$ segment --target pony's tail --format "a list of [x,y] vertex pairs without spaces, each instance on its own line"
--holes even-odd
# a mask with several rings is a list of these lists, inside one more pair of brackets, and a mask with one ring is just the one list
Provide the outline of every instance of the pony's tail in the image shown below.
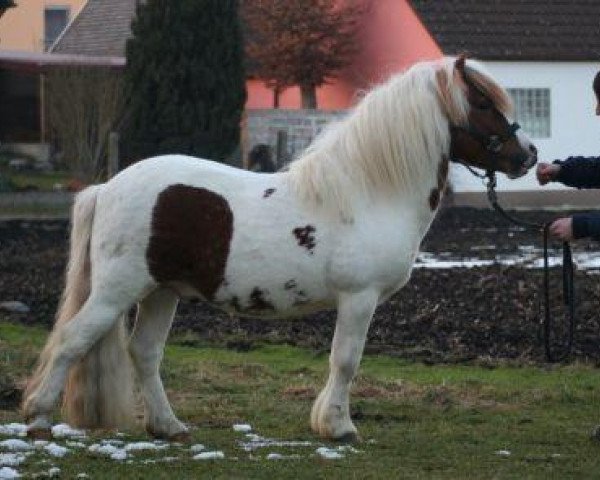
[[[94,345],[82,359],[70,369],[63,397],[63,412],[68,422],[73,426],[91,428],[120,426],[133,410],[133,379],[130,366],[131,362],[125,348],[125,327],[123,319],[118,319],[108,333]],[[36,370],[28,384],[24,394],[25,402],[37,388],[45,376],[54,352],[59,344],[63,328],[80,310],[89,297],[91,289],[91,275],[90,244],[97,196],[102,185],[88,187],[78,194],[73,207],[70,243],[70,254],[66,274],[66,283],[57,313],[55,325],[43,350]]]

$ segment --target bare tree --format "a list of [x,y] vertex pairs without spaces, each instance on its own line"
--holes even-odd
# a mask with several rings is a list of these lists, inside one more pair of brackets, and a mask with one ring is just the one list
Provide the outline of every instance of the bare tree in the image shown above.
[[251,70],[270,87],[274,90],[276,100],[279,92],[295,84],[300,88],[303,108],[317,108],[316,88],[326,83],[352,62],[359,50],[359,33],[370,7],[370,0],[341,1],[337,0],[244,0],[242,4],[242,12],[247,29],[246,52]]
[[104,178],[106,174],[106,162],[110,131],[117,131],[124,117],[125,105],[121,72],[103,67],[62,67],[49,72],[46,79],[47,109],[50,128],[63,154],[65,163],[73,175],[85,182],[92,182]]

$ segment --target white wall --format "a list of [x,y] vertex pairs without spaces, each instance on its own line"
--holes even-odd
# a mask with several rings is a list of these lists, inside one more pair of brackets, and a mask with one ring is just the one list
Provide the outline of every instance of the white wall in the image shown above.
[[[540,161],[550,161],[576,155],[593,156],[600,156],[600,117],[595,116],[595,98],[592,88],[592,82],[596,73],[600,68],[600,63],[532,62],[483,62],[491,75],[505,88],[550,88],[551,132],[550,138],[532,139],[537,148]],[[451,181],[455,191],[484,191],[481,180],[474,177],[463,167],[453,164],[451,171]],[[499,175],[499,190],[540,190],[532,170],[527,176],[517,180],[509,180],[503,175]],[[543,188],[561,189],[566,188],[555,182]]]

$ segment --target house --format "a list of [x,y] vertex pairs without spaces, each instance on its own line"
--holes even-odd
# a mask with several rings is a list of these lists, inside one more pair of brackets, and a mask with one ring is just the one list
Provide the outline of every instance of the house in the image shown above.
[[16,7],[7,11],[0,21],[0,47],[4,50],[12,50],[34,52],[40,52],[47,51],[68,24],[77,14],[81,8],[85,4],[85,0],[15,0]]
[[[600,2],[593,0],[511,0],[483,2],[479,0],[374,0],[361,33],[361,51],[353,63],[328,84],[317,90],[319,109],[337,111],[350,107],[359,98],[357,94],[395,72],[402,71],[418,61],[466,52],[483,61],[492,75],[508,88],[515,101],[517,119],[538,147],[541,159],[548,160],[574,155],[600,155],[600,137],[593,115],[594,100],[590,83],[599,66],[600,44]],[[52,53],[123,56],[136,0],[88,0],[80,12],[52,48]],[[258,79],[249,76],[247,110],[268,109],[273,106],[273,93]],[[474,191],[480,199],[484,187],[461,166],[452,169],[451,178],[454,190],[467,196]],[[533,178],[530,174],[525,178],[509,182],[501,177],[499,190],[540,192]],[[297,88],[290,88],[280,94],[279,103],[282,109],[299,109],[300,96]],[[562,196],[566,191],[558,184],[543,190],[554,189],[550,199],[544,197],[542,201],[564,202]]]
[[0,142],[18,143],[32,145],[25,148],[29,154],[48,150],[35,145],[45,143],[43,111],[40,107],[43,87],[42,78],[36,70],[42,60],[43,55],[78,12],[86,0],[2,0],[8,4],[12,4],[16,8],[10,8],[0,19],[0,119]]
[[[483,2],[478,0],[411,0],[411,4],[421,23],[444,53],[450,55],[466,52],[484,61],[489,72],[511,93],[515,106],[517,120],[538,147],[540,160],[550,161],[573,155],[600,156],[600,123],[594,115],[595,101],[591,86],[594,77],[600,68],[600,2],[593,0],[511,0]],[[541,191],[533,175],[517,180],[499,179],[499,190],[522,192],[509,200],[514,204],[569,204],[598,206],[600,202],[597,191],[576,191],[551,183]],[[458,166],[452,172],[452,182],[456,191],[463,192],[463,197],[468,198],[470,192],[481,192],[483,188],[480,181]]]

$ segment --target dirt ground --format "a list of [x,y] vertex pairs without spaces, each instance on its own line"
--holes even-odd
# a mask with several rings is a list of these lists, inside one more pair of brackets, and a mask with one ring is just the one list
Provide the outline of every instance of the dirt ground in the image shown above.
[[[435,363],[507,358],[526,362],[544,360],[540,309],[542,270],[493,264],[474,268],[415,269],[409,283],[389,301],[378,308],[369,333],[367,352],[380,352]],[[0,302],[19,299],[32,309],[28,314],[1,314],[16,322],[51,325],[60,293],[67,251],[68,226],[66,221],[13,221],[0,222]],[[333,332],[335,317],[333,312],[324,312],[294,320],[270,320],[232,317],[205,305],[181,303],[173,329],[179,333],[190,331],[189,343],[211,343],[224,344],[236,349],[250,349],[255,342],[271,342],[307,346],[320,351],[328,348]],[[493,259],[500,255],[518,254],[524,248],[541,247],[541,235],[509,225],[492,211],[466,208],[447,208],[439,214],[423,243],[421,250],[435,254],[437,258],[468,258]],[[600,361],[600,341],[600,270],[576,271],[577,320],[573,357],[594,362]],[[564,338],[564,320],[561,305],[560,268],[553,268],[551,283],[556,305],[557,338]],[[521,215],[530,220],[547,221],[557,215],[551,212],[528,212]],[[596,251],[600,245],[593,242],[576,242],[575,252]]]

